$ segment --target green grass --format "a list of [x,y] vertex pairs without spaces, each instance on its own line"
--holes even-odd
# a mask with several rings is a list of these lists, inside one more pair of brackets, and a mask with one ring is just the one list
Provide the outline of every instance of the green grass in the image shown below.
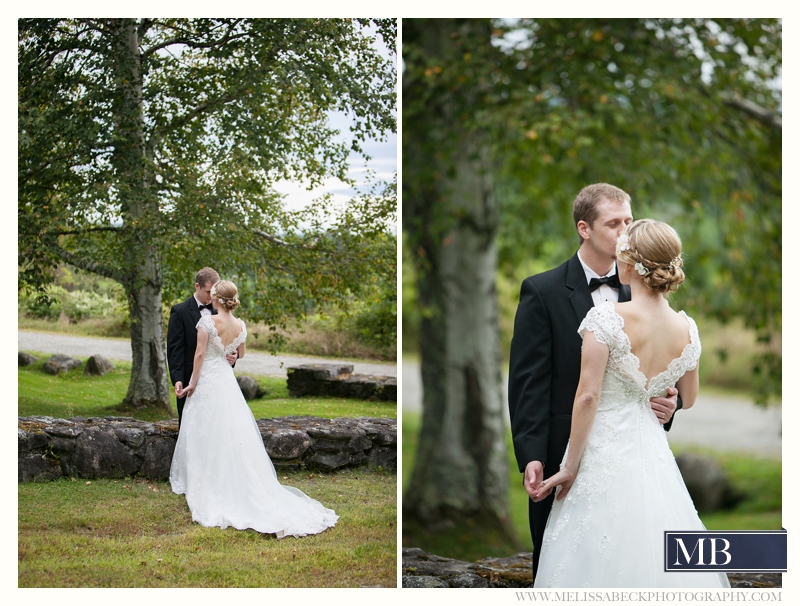
[[[173,392],[171,396],[172,415],[160,410],[137,410],[121,405],[126,393],[130,377],[131,362],[114,361],[116,368],[102,377],[85,376],[81,367],[64,374],[51,376],[41,370],[43,364],[50,354],[31,352],[41,360],[31,366],[18,368],[18,416],[43,415],[69,419],[74,416],[132,416],[141,420],[154,421],[177,417],[176,399]],[[289,396],[285,378],[254,376],[266,393],[262,398],[247,402],[256,418],[267,418],[292,415],[308,415],[326,418],[363,416],[382,418],[396,418],[397,412],[396,402],[378,402],[332,397],[312,397],[295,398]]]
[[393,474],[373,469],[358,469],[322,475],[305,472],[279,472],[282,483],[297,487],[336,511],[340,518],[336,526],[318,535],[280,540],[249,530],[205,528],[193,522],[184,497],[173,493],[168,482],[154,482],[138,479],[84,481],[64,479],[46,483],[27,483],[18,485],[18,587],[396,587],[396,478]]
[[[695,452],[713,457],[723,467],[733,486],[744,494],[745,498],[733,510],[714,512],[700,512],[701,519],[709,530],[761,530],[782,528],[782,464],[780,460],[755,458],[751,455],[683,447],[673,447],[675,455],[685,451]],[[491,555],[491,545],[482,545],[480,529],[476,529],[471,537],[468,532],[454,533],[445,528],[435,532],[413,529],[408,535],[404,527],[403,547],[419,547],[440,556],[472,561]],[[528,518],[528,496],[523,486],[514,455],[510,431],[506,434],[509,466],[509,497],[511,522],[519,540],[528,551],[532,548]],[[415,461],[421,418],[420,414],[404,412],[402,420],[402,486],[404,491],[408,486]]]

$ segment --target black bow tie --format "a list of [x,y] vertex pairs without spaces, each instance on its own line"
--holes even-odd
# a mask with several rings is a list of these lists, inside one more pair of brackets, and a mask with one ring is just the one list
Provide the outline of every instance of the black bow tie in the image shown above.
[[591,278],[589,284],[589,288],[590,292],[592,292],[604,284],[618,290],[620,287],[620,283],[618,273],[613,275],[600,278]]
[[200,310],[207,309],[213,312],[213,306],[210,302],[209,304],[202,305],[204,304],[199,305],[198,309]]

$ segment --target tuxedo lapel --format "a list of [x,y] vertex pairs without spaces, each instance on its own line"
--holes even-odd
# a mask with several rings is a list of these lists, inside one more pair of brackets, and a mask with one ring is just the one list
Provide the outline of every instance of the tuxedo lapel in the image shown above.
[[193,295],[188,302],[188,306],[190,314],[193,320],[193,324],[196,325],[201,318],[201,314],[198,306],[197,301]]
[[593,300],[586,280],[586,276],[580,261],[576,253],[568,262],[567,271],[566,287],[572,291],[569,297],[570,302],[576,317],[578,323],[582,322],[586,315],[593,306]]

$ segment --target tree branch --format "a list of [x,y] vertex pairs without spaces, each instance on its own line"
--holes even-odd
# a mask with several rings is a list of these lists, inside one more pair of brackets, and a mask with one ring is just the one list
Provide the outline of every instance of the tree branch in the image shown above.
[[721,96],[725,105],[741,111],[747,114],[765,124],[779,131],[782,131],[782,119],[780,115],[765,108],[750,100],[744,98],[737,94],[722,94]]
[[64,249],[56,244],[52,244],[48,246],[61,258],[65,261],[74,266],[89,272],[97,274],[114,280],[121,283],[123,282],[122,274],[117,270],[83,258],[76,255]]
[[253,233],[275,244],[286,246],[292,246],[290,243],[280,239],[259,229],[252,229]]
[[199,43],[186,36],[180,36],[168,39],[146,50],[142,51],[141,56],[144,59],[161,49],[176,44],[183,44],[195,49],[208,48],[214,48],[224,44],[232,40],[241,38],[247,36],[246,32],[235,36],[230,35],[233,30],[243,19],[237,19],[229,24],[228,28],[224,35],[219,40],[206,43]]
[[46,236],[78,235],[81,234],[95,232],[118,232],[123,230],[123,227],[109,226],[98,226],[90,228],[61,231],[55,232],[45,232],[41,235]]

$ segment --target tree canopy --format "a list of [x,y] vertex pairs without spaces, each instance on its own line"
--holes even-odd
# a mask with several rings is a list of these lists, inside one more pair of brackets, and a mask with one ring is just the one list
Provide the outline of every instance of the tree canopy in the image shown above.
[[[329,196],[304,209],[290,209],[272,187],[277,180],[297,180],[313,186],[332,176],[352,185],[346,169],[367,138],[381,139],[396,129],[395,19],[23,19],[19,21],[18,65],[19,175],[19,259],[21,287],[40,289],[51,280],[53,268],[61,261],[115,279],[125,287],[131,305],[134,379],[150,345],[164,338],[160,322],[162,290],[168,301],[188,293],[195,270],[207,265],[244,283],[249,317],[282,327],[311,303],[344,302],[360,289],[363,268],[394,262],[375,241],[385,238],[397,207],[394,184],[376,182],[344,208],[334,206]],[[331,112],[344,112],[351,121],[350,133],[343,137],[328,124]],[[159,377],[152,394],[131,401],[165,400]],[[389,57],[378,51],[377,38],[385,43]],[[163,352],[156,353],[158,367],[164,367]]]

